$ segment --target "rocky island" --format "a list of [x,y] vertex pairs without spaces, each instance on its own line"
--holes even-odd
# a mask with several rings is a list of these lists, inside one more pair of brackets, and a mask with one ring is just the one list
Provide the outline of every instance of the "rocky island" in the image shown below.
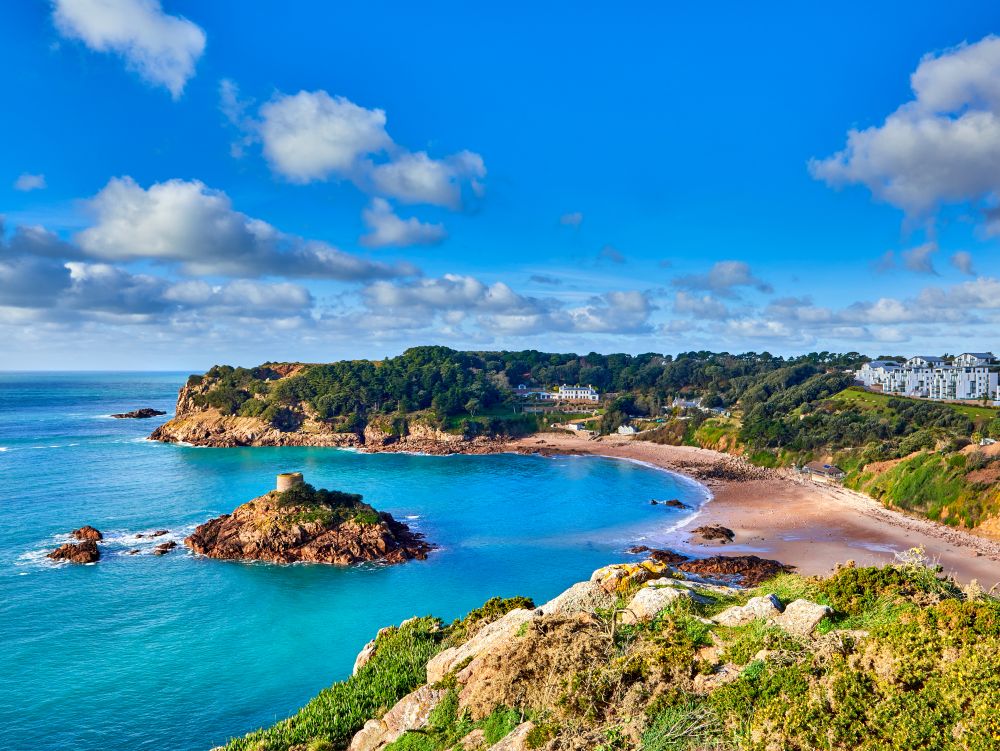
[[279,474],[276,489],[237,507],[233,512],[199,525],[183,543],[195,552],[213,558],[281,563],[312,562],[344,565],[365,562],[399,563],[414,559],[425,559],[434,546],[387,513],[377,511],[363,501],[360,495],[315,488],[304,482],[301,473]]

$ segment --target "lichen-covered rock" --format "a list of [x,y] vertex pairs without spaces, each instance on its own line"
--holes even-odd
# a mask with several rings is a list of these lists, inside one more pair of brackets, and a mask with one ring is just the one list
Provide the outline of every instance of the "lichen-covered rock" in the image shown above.
[[660,612],[670,604],[681,599],[692,600],[693,596],[690,589],[667,586],[651,586],[647,585],[638,591],[619,616],[619,622],[628,625],[651,620]]
[[733,627],[743,625],[757,619],[770,620],[782,614],[782,603],[774,593],[752,598],[744,606],[733,606],[716,615],[712,620],[721,625]]
[[507,613],[502,617],[480,629],[474,636],[459,646],[445,649],[427,663],[427,679],[430,684],[438,682],[459,665],[467,662],[487,649],[492,647],[513,637],[521,625],[536,617],[535,611],[524,609],[515,609]]
[[589,581],[575,584],[539,608],[544,615],[561,614],[571,614],[581,612],[592,612],[599,609],[605,609],[613,607],[615,602],[614,596],[601,587],[597,582]]
[[528,721],[519,725],[506,736],[490,747],[488,751],[528,751],[529,747],[527,741],[528,734],[534,727],[534,722]]
[[425,727],[430,714],[445,694],[445,690],[435,689],[428,685],[423,685],[399,701],[380,719],[369,720],[353,738],[347,751],[378,751],[399,738],[404,732]]
[[100,560],[100,552],[96,543],[90,539],[79,543],[67,543],[60,546],[55,550],[46,555],[48,558],[59,561],[65,561],[75,563],[92,563]]
[[822,620],[831,615],[833,611],[830,607],[812,602],[804,599],[797,599],[786,606],[783,613],[774,617],[773,622],[788,632],[796,635],[807,636],[811,634]]
[[485,732],[482,728],[475,728],[460,740],[458,746],[464,751],[479,751],[486,747]]
[[658,579],[670,574],[670,569],[667,563],[651,560],[635,563],[614,564],[600,568],[592,574],[590,581],[598,583],[606,592],[614,593],[629,589],[631,587],[653,579]]

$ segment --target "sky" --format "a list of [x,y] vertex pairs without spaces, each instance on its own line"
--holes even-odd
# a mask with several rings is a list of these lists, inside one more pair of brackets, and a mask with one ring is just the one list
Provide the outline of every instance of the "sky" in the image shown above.
[[271,360],[323,361],[392,355],[414,345],[586,352],[768,351],[778,354],[853,350],[876,355],[1000,350],[1000,8],[989,2],[627,4],[589,2],[536,4],[259,2],[172,0],[58,0],[0,4],[0,369],[203,369],[218,362],[249,366]]

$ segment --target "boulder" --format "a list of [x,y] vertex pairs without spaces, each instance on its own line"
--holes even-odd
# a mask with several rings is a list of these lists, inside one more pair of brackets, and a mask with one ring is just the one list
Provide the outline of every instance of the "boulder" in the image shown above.
[[162,530],[158,530],[151,533],[148,536],[152,538],[163,536],[169,533],[169,530],[164,529]]
[[822,605],[803,599],[798,599],[786,606],[783,613],[772,618],[773,622],[790,633],[802,636],[810,635],[823,618],[830,616],[833,612],[830,607]]
[[704,525],[691,530],[691,534],[699,537],[705,541],[717,541],[724,544],[733,540],[735,535],[733,530],[718,524],[713,524],[709,525]]
[[485,731],[481,728],[475,728],[460,740],[458,746],[464,751],[478,751],[486,747],[485,736]]
[[571,614],[581,612],[592,612],[598,609],[605,609],[613,607],[615,603],[615,599],[613,595],[603,589],[596,581],[578,582],[539,608],[543,615],[562,614]]
[[423,685],[399,701],[380,719],[371,719],[354,736],[347,751],[378,751],[399,738],[404,732],[425,727],[430,714],[447,691],[440,689],[434,689],[427,685]]
[[76,563],[92,563],[100,560],[100,552],[95,541],[90,540],[86,540],[79,543],[67,543],[60,546],[55,550],[49,553],[47,557],[54,560]]
[[733,627],[742,625],[758,619],[771,620],[782,614],[782,604],[775,594],[768,595],[751,598],[745,606],[733,606],[716,615],[712,620],[720,625]]
[[89,525],[86,525],[71,532],[72,537],[79,540],[99,541],[103,539],[103,534],[97,529]]
[[509,612],[499,619],[483,627],[471,638],[461,645],[444,650],[430,660],[427,665],[427,680],[429,684],[437,683],[460,664],[467,662],[484,651],[513,637],[523,624],[536,617],[536,612],[525,609],[516,609]]
[[527,741],[527,737],[534,726],[534,722],[528,721],[519,725],[506,736],[496,743],[489,747],[488,751],[528,751],[529,747]]
[[668,499],[670,500],[662,501],[663,505],[674,508],[683,509],[691,509],[690,505],[683,502],[678,499]]
[[156,546],[153,551],[153,554],[157,556],[161,556],[166,554],[178,546],[175,541],[167,541],[169,542],[162,543]]
[[620,623],[628,625],[651,620],[660,612],[670,604],[680,599],[692,600],[693,596],[690,589],[667,586],[653,586],[647,585],[638,591],[619,616]]
[[720,580],[735,580],[744,587],[755,586],[781,573],[790,572],[794,567],[783,564],[775,560],[761,558],[755,555],[726,556],[718,555],[702,559],[691,560],[677,564],[677,568],[682,571]]
[[376,650],[376,640],[371,640],[364,645],[358,654],[355,660],[352,672],[352,675],[356,675],[362,667],[367,664],[374,654]]
[[652,560],[648,560],[637,563],[614,564],[600,568],[592,574],[590,581],[598,583],[606,592],[613,593],[650,580],[661,578],[670,574],[668,564]]

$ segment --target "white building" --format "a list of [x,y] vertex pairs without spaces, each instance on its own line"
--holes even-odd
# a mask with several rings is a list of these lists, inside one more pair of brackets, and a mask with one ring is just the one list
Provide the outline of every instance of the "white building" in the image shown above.
[[617,428],[617,433],[621,435],[634,435],[638,433],[638,430],[634,426],[630,425],[622,425]]
[[857,377],[868,389],[885,393],[939,400],[977,400],[986,397],[991,399],[1000,398],[1000,385],[997,374],[1000,369],[992,352],[979,353],[963,353],[950,361],[941,357],[922,355],[912,357],[901,364],[890,360],[877,360],[864,364],[857,373]]
[[584,387],[579,385],[571,386],[564,384],[551,391],[533,389],[522,384],[517,387],[516,393],[521,397],[527,398],[531,397],[543,400],[589,402],[599,402],[600,398],[599,392],[590,385]]

